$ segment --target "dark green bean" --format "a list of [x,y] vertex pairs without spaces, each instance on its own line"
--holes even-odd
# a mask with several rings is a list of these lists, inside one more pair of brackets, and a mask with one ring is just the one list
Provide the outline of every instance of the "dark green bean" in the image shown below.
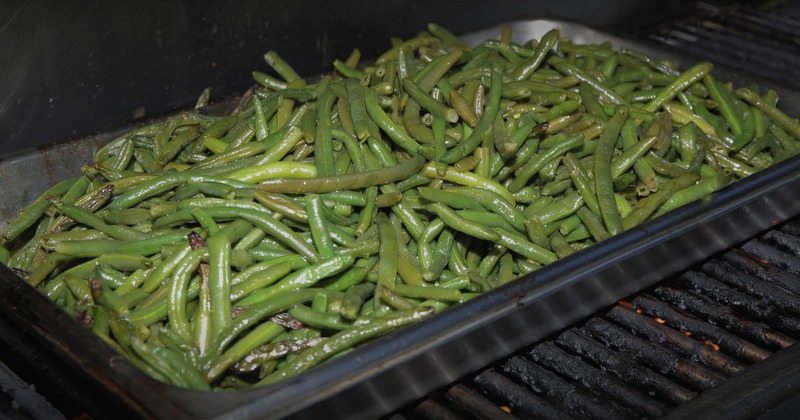
[[512,80],[521,80],[528,79],[544,61],[547,55],[555,45],[559,37],[559,33],[558,29],[554,29],[547,32],[541,39],[537,45],[532,56],[514,66],[509,75]]
[[644,107],[644,111],[654,112],[658,110],[663,104],[671,100],[677,93],[686,89],[709,74],[713,67],[712,63],[706,62],[702,62],[693,66],[682,73],[666,87],[660,91],[658,95]]
[[611,166],[611,162],[614,146],[621,131],[623,125],[628,117],[628,109],[624,107],[620,107],[607,125],[603,133],[598,141],[597,151],[595,153],[595,163],[594,167],[595,177],[595,189],[602,217],[610,234],[615,235],[622,231],[622,219],[617,208],[614,197],[613,177]]
[[365,325],[352,328],[336,334],[325,341],[323,345],[314,346],[304,351],[289,363],[269,376],[260,381],[257,386],[269,385],[287,377],[297,374],[310,368],[336,353],[351,347],[365,340],[388,332],[404,325],[417,322],[434,314],[433,308],[427,307],[422,307],[396,313],[393,317],[374,321]]

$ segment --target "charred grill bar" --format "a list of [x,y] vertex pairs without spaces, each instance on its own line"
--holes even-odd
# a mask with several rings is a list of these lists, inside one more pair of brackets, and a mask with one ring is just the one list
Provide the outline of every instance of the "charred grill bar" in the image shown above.
[[[697,416],[700,409],[712,417],[727,414],[756,415],[800,390],[800,378],[796,377],[800,358],[800,348],[792,347],[800,337],[800,245],[800,219],[796,218],[670,278],[497,363],[474,376],[397,413],[395,417],[424,418],[486,418],[494,415],[545,418],[649,418]],[[748,395],[744,390],[758,389],[764,382],[783,384],[766,395]]]
[[795,70],[800,63],[800,4],[789,2],[774,9],[765,8],[763,3],[755,2],[745,5],[732,5],[728,2],[720,1],[699,2],[697,12],[686,17],[660,26],[654,31],[644,34],[646,38],[708,60],[735,68],[773,80],[783,86],[796,88],[800,87],[800,80],[794,76]]

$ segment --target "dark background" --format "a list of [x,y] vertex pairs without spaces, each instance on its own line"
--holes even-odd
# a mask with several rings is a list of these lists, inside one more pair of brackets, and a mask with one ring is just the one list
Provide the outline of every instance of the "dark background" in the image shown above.
[[517,19],[542,17],[571,20],[611,31],[646,25],[652,20],[663,19],[666,11],[680,10],[680,1],[640,2],[634,0],[586,1],[575,0],[545,1],[476,1],[464,0],[428,1],[267,1],[250,0],[238,1],[154,2],[7,0],[0,3],[0,157],[119,127],[142,117],[152,117],[193,104],[203,88],[210,87],[217,98],[235,95],[252,84],[251,70],[269,71],[262,58],[265,51],[275,49],[303,75],[313,75],[330,68],[334,58],[344,58],[357,46],[367,59],[388,48],[390,36],[408,38],[423,30],[428,22],[436,22],[459,34]]

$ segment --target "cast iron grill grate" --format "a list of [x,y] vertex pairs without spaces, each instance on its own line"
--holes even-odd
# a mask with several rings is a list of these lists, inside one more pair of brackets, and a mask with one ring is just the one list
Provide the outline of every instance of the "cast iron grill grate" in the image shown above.
[[592,316],[489,367],[478,374],[440,391],[393,414],[390,418],[537,418],[560,419],[572,417],[602,419],[637,418],[659,418],[791,345],[800,338],[800,218],[794,220],[724,252]]
[[680,51],[715,63],[724,65],[766,78],[786,87],[800,88],[800,80],[796,77],[797,69],[800,64],[800,5],[796,2],[781,2],[771,8],[751,4],[745,5],[731,5],[724,2],[698,3],[700,13],[659,26],[645,37],[653,41],[673,47]]

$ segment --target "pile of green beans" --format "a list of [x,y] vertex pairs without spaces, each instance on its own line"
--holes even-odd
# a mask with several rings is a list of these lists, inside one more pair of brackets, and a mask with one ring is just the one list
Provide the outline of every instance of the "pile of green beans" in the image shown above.
[[777,109],[777,93],[752,86],[736,89],[713,78],[711,63],[700,63],[683,71],[632,50],[615,50],[609,44],[575,45],[554,30],[523,45],[513,43],[508,27],[495,39],[471,47],[435,23],[414,38],[397,41],[373,62],[362,62],[359,51],[334,62],[335,71],[312,81],[303,79],[273,50],[264,56],[272,72],[252,72],[257,85],[226,115],[207,115],[207,91],[196,108],[129,132],[102,147],[81,174],[51,187],[22,212],[2,234],[0,260],[150,376],[176,386],[203,389],[238,389],[274,383],[348,352],[367,341],[423,319],[712,192],[795,154],[800,147],[800,123]]

